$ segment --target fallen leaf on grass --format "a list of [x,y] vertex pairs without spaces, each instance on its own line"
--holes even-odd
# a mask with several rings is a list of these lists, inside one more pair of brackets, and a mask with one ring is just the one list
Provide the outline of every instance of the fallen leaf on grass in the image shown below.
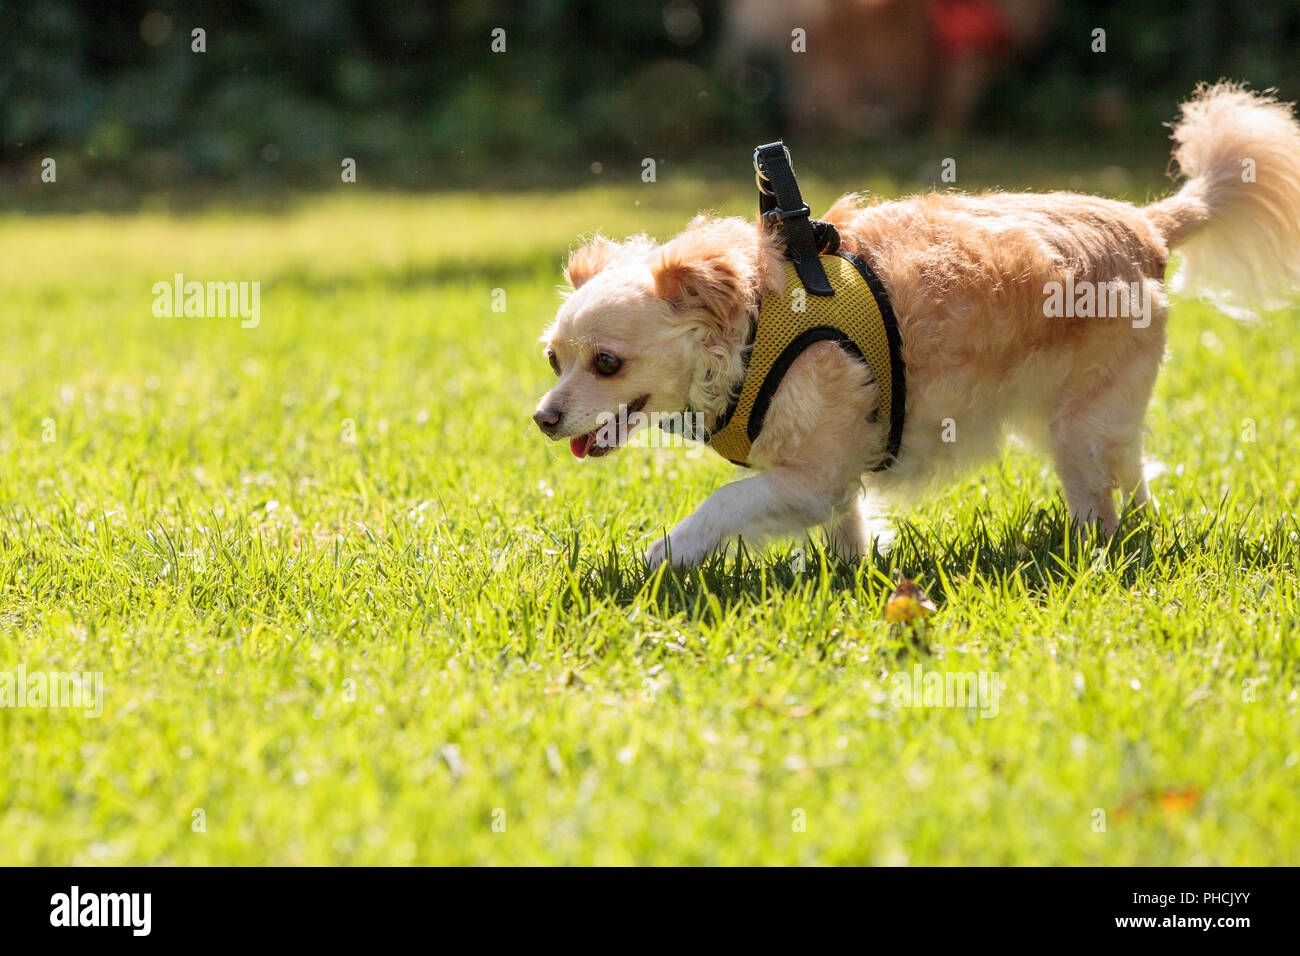
[[1151,788],[1126,795],[1115,808],[1116,817],[1121,818],[1131,813],[1138,804],[1157,805],[1164,817],[1173,818],[1189,813],[1199,802],[1203,794],[1203,789],[1196,786],[1179,787]]
[[1160,806],[1163,813],[1167,816],[1177,816],[1188,812],[1198,804],[1203,792],[1199,787],[1188,787],[1180,790],[1167,790],[1160,794]]
[[913,579],[908,578],[900,580],[886,602],[884,612],[886,621],[890,623],[909,623],[936,611],[937,607],[929,597],[917,584]]

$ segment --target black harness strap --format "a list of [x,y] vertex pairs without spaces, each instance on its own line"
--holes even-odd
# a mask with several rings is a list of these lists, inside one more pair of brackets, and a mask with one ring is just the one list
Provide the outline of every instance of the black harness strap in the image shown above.
[[834,292],[819,260],[820,249],[810,216],[810,208],[803,200],[793,172],[789,152],[781,141],[757,147],[753,156],[759,188],[759,209],[762,219],[777,229],[786,242],[786,255],[793,263],[801,281],[808,293],[820,296],[833,296]]

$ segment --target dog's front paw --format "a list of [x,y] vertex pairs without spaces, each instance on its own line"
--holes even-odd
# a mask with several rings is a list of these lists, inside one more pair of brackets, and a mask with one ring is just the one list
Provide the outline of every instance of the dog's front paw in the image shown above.
[[644,559],[650,571],[655,570],[659,565],[663,563],[667,555],[667,537],[661,537],[652,544],[647,550],[644,555]]
[[652,544],[645,554],[646,563],[652,571],[667,560],[675,567],[680,568],[698,565],[708,553],[710,549],[710,542],[696,539],[691,535],[682,533],[675,529],[670,535],[661,537]]

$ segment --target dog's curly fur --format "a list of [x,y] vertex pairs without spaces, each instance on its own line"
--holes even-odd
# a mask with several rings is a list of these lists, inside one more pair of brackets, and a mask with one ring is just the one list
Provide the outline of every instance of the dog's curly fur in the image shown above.
[[[930,194],[887,203],[842,197],[823,218],[837,225],[845,250],[863,255],[884,283],[897,315],[907,376],[906,425],[896,463],[873,473],[884,453],[888,425],[870,420],[878,396],[868,368],[831,342],[816,343],[793,364],[771,404],[750,458],[758,473],[720,488],[646,554],[650,563],[692,564],[738,534],[750,540],[824,523],[839,553],[858,556],[885,533],[884,507],[995,452],[1007,429],[1039,443],[1052,455],[1074,523],[1098,522],[1108,535],[1117,529],[1116,491],[1138,507],[1150,500],[1142,469],[1143,418],[1165,349],[1165,274],[1171,248],[1181,252],[1186,280],[1227,308],[1273,307],[1293,300],[1300,285],[1300,132],[1290,106],[1230,83],[1199,87],[1173,128],[1174,158],[1186,181],[1175,194],[1144,207],[1081,194]],[[760,298],[783,283],[782,250],[768,231],[744,219],[698,217],[670,242],[596,240],[573,253],[565,273],[573,289],[543,339],[559,370],[559,384],[542,399],[535,417],[550,437],[588,436],[601,412],[639,401],[647,411],[674,412],[688,407],[712,421],[725,409],[743,376],[742,350]],[[1132,289],[1149,308],[1105,317],[1056,315],[1046,305],[1049,288]],[[602,352],[621,361],[614,375],[600,375],[591,363]]]

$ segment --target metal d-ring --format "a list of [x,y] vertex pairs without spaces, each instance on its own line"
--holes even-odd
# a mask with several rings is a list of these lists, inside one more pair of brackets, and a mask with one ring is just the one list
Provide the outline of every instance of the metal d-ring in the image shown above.
[[[775,193],[763,185],[766,182],[770,183],[770,179],[763,170],[762,164],[759,158],[759,150],[755,149],[753,156],[753,163],[755,171],[755,175],[756,185],[760,192],[768,196],[775,198]],[[782,148],[791,171],[793,174],[793,164],[791,155],[788,147],[782,144]]]

